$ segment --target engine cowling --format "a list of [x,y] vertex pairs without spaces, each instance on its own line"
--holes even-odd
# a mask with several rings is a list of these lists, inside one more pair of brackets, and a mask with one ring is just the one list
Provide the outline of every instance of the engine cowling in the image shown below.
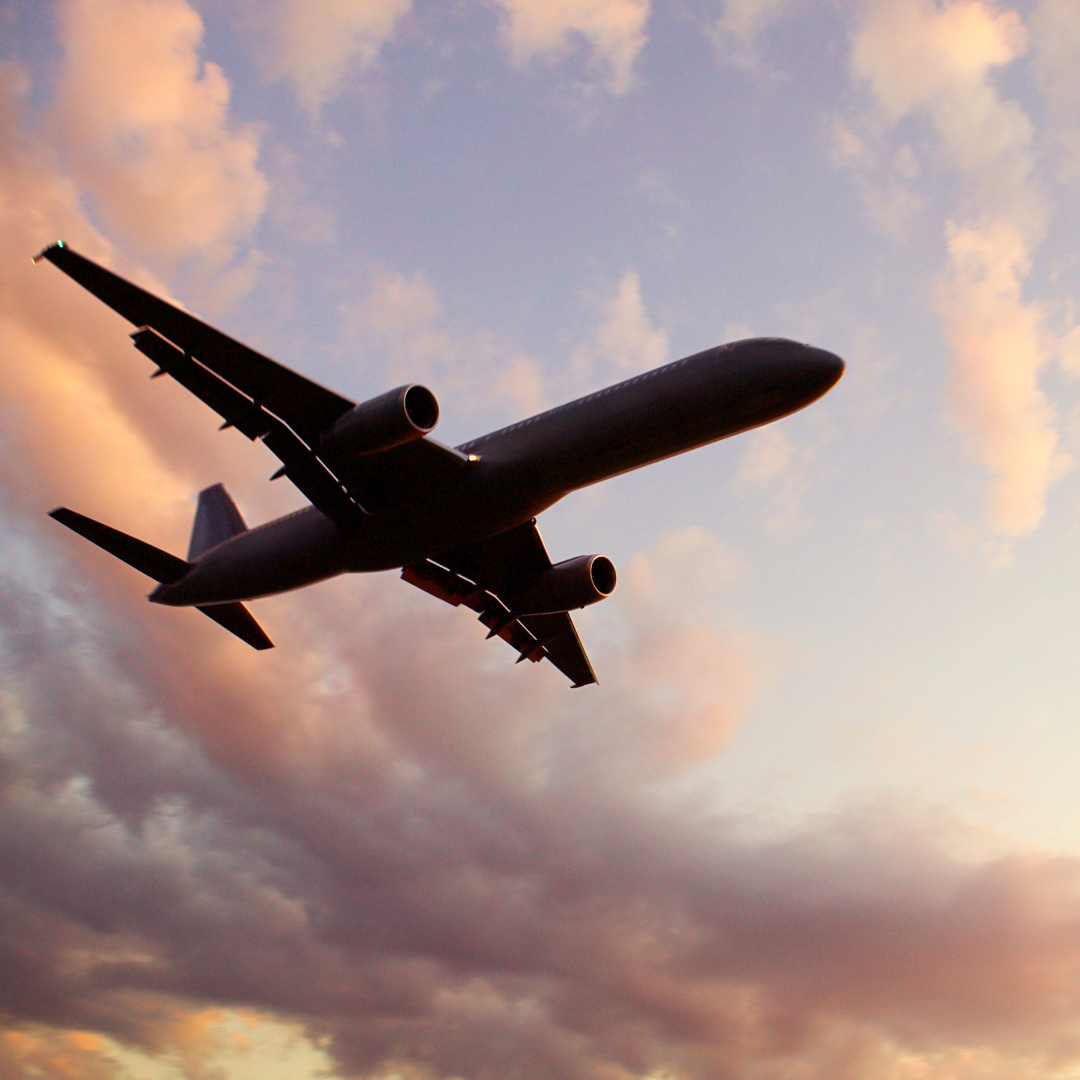
[[320,449],[328,454],[345,458],[366,455],[387,450],[422,437],[435,427],[439,418],[439,407],[433,392],[420,385],[413,384],[400,387],[357,405],[338,419],[331,428],[321,436]]
[[521,594],[510,599],[512,608],[517,615],[527,615],[576,610],[604,599],[614,591],[617,577],[614,565],[607,557],[600,555],[587,555],[567,560],[551,567],[534,580]]

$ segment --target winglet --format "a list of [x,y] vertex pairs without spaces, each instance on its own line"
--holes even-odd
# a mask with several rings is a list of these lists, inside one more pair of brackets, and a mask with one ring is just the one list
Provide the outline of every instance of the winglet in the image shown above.
[[32,262],[36,264],[48,257],[48,253],[58,248],[65,248],[65,243],[61,240],[44,249],[37,255],[32,258]]

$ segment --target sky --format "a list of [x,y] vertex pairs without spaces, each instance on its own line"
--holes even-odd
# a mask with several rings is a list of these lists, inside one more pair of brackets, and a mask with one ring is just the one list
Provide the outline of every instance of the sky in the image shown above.
[[[0,1077],[72,1080],[1074,1080],[1080,1073],[1080,345],[1080,3],[1042,0],[0,0]],[[575,692],[549,664],[520,665],[471,618],[386,574],[344,577],[251,606],[278,648],[257,654],[196,613],[145,604],[148,581],[46,518],[61,503],[178,554],[185,551],[198,490],[222,481],[252,524],[303,506],[266,449],[241,438],[132,350],[123,321],[34,254],[58,238],[354,401],[418,380],[441,401],[440,440],[455,444],[657,365],[742,336],[785,336],[839,353],[848,372],[825,398],[794,417],[568,496],[539,521],[551,557],[606,553],[620,571],[615,595],[574,617],[601,683]]]

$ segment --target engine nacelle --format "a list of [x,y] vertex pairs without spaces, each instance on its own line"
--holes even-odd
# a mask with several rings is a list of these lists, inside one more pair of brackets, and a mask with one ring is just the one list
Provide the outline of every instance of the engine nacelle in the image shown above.
[[614,591],[617,577],[614,565],[607,557],[600,555],[589,555],[566,560],[549,568],[531,583],[520,595],[510,598],[512,610],[519,615],[527,615],[576,610],[604,599]]
[[436,426],[439,416],[438,404],[432,392],[423,386],[414,384],[400,387],[357,405],[338,419],[320,438],[320,449],[332,455],[347,458],[385,451],[422,437]]

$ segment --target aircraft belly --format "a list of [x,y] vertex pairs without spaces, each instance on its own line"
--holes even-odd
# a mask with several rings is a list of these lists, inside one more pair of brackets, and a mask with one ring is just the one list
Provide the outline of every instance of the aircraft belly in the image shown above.
[[312,507],[238,535],[207,552],[197,561],[192,571],[176,584],[158,590],[154,597],[156,602],[177,606],[241,601],[292,590],[344,572],[347,568],[345,539],[335,525]]
[[348,541],[348,571],[367,572],[394,569],[409,565],[467,543],[472,543],[530,520],[561,498],[562,493],[552,493],[536,478],[516,469],[496,467],[480,467],[468,482],[450,486],[436,496],[368,517]]

